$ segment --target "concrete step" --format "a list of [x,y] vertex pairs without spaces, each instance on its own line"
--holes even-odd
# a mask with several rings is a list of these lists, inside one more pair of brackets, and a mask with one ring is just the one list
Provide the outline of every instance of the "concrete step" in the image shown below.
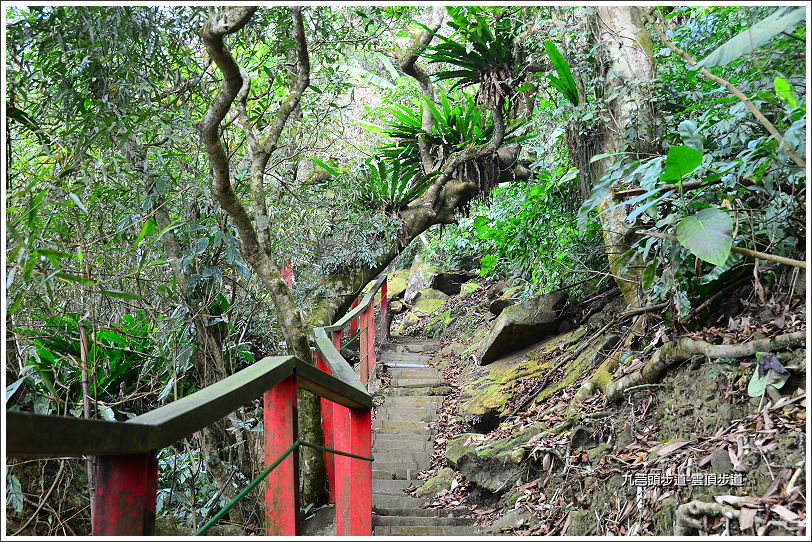
[[440,342],[435,340],[425,340],[399,336],[401,337],[392,337],[392,340],[383,345],[384,348],[393,349],[408,349],[413,352],[416,349],[422,350],[431,349],[440,349]]
[[423,482],[418,480],[404,480],[382,479],[374,479],[372,485],[372,489],[373,493],[391,495],[404,496],[403,490],[407,488],[422,485]]
[[441,386],[423,387],[418,387],[414,388],[410,387],[393,387],[386,390],[387,397],[400,397],[423,396],[443,396],[451,394],[451,388],[445,385],[439,385]]
[[437,527],[458,526],[473,526],[474,520],[470,518],[459,517],[417,516],[406,516],[394,515],[386,516],[373,514],[373,526],[433,526]]
[[376,408],[376,416],[387,415],[393,413],[399,413],[401,412],[406,414],[413,413],[418,414],[429,413],[436,414],[439,406],[435,403],[420,402],[418,403],[403,402],[400,404],[385,403]]
[[399,352],[381,351],[375,360],[383,363],[391,362],[400,363],[427,363],[432,359],[432,355],[415,352]]
[[375,507],[375,514],[380,516],[425,517],[441,518],[452,517],[466,517],[471,513],[471,509],[461,507],[445,509],[417,508],[393,508]]
[[426,423],[437,419],[437,413],[432,410],[426,410],[418,411],[412,410],[404,412],[399,412],[396,410],[386,412],[376,412],[375,420],[385,420],[392,421],[399,420],[418,421]]
[[380,367],[386,367],[386,370],[393,369],[431,369],[435,368],[426,363],[409,363],[393,361],[388,361],[380,365]]
[[375,462],[387,463],[406,462],[416,462],[419,464],[424,464],[429,463],[433,454],[433,450],[413,452],[415,451],[396,451],[392,450],[382,451],[377,451],[377,453],[373,447],[373,455],[375,459]]
[[444,383],[440,377],[434,377],[428,376],[421,378],[393,378],[390,385],[394,388],[433,388],[442,386]]
[[443,379],[440,371],[434,368],[426,367],[424,368],[389,368],[387,372],[392,379],[411,379],[415,378],[422,379],[430,378]]
[[389,439],[382,437],[373,441],[372,450],[373,455],[376,454],[391,452],[415,452],[420,453],[425,452],[430,453],[434,451],[434,440],[420,440],[414,439],[410,442],[403,438]]
[[377,494],[373,494],[373,511],[380,509],[399,509],[403,511],[410,511],[414,509],[422,509],[422,507],[428,500],[424,498],[414,498],[407,495],[397,495]]
[[391,430],[389,429],[395,430],[402,429],[421,430],[426,429],[427,422],[419,420],[398,420],[376,419],[372,425],[373,430],[378,429]]
[[439,404],[443,401],[443,398],[438,396],[430,395],[414,394],[408,397],[398,396],[387,396],[381,406],[386,407],[394,406],[395,407],[403,406],[410,407],[432,407],[436,409]]
[[380,474],[377,478],[381,479],[415,480],[418,473],[427,467],[422,467],[416,462],[381,462],[375,461],[372,466],[373,470],[373,478],[376,478],[375,472],[382,472],[387,473],[391,476],[387,476]]
[[434,526],[375,526],[373,532],[373,536],[470,536],[479,534],[476,528],[468,526],[444,526],[440,527]]

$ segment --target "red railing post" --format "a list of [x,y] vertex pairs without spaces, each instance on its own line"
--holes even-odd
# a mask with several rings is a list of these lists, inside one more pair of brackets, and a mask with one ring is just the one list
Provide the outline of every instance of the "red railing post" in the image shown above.
[[284,267],[280,269],[284,281],[288,287],[293,287],[293,269],[292,262],[289,258],[285,263]]
[[380,318],[382,322],[385,320],[388,310],[387,288],[387,284],[388,278],[382,282],[380,289],[380,294],[381,298],[380,303],[381,308],[380,311]]
[[[333,442],[333,409],[334,403],[321,397],[321,417],[324,442],[325,447],[334,449]],[[328,483],[328,495],[329,503],[335,503],[335,471],[334,454],[325,451],[326,472]],[[316,355],[316,367],[328,374],[332,374],[317,350]]]
[[[359,459],[336,455],[335,459],[336,501],[336,536],[370,536],[372,532],[372,469],[371,462]],[[371,409],[350,409],[334,404],[334,417],[335,423],[334,438],[336,449],[367,457],[371,455]]]
[[[297,386],[295,376],[291,376],[264,393],[264,443],[265,465],[268,466],[280,457],[294,442],[296,436],[294,428],[296,423]],[[294,457],[298,449],[282,461],[267,477],[267,484],[265,494],[265,528],[267,536],[295,536],[298,510],[298,478],[295,473]]]
[[[358,330],[359,325],[358,318],[354,318],[350,323],[350,337],[352,338]],[[360,301],[356,298],[351,305],[351,310],[357,307]]]
[[92,536],[148,536],[154,533],[158,465],[155,453],[113,456],[99,456],[98,461],[95,499],[96,505],[92,522]]

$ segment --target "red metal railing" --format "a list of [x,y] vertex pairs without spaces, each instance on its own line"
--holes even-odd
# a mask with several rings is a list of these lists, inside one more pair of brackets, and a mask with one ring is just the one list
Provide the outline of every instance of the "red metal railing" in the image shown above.
[[[380,290],[381,316],[386,314],[386,276],[381,276],[354,309],[333,325],[315,329],[317,368],[290,356],[266,358],[219,382],[172,403],[124,422],[118,422],[7,411],[6,420],[7,455],[22,457],[58,457],[88,455],[98,456],[96,506],[93,519],[93,536],[130,535],[151,535],[154,529],[158,466],[156,456],[157,451],[221,419],[255,397],[263,395],[266,469],[265,515],[267,535],[298,535],[298,479],[295,449],[302,445],[324,450],[328,459],[328,478],[331,501],[336,503],[336,535],[371,535],[371,397],[364,386],[375,370],[374,341],[374,317],[376,293]],[[300,387],[321,396],[325,447],[299,441],[297,431],[297,392]],[[340,353],[342,331],[354,320],[360,330],[361,364],[358,377]]]

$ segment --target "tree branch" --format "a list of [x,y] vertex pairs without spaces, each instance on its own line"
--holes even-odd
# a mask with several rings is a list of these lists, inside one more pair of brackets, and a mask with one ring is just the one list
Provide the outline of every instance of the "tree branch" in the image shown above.
[[245,257],[250,259],[252,251],[258,251],[260,247],[256,232],[246,211],[233,190],[230,180],[228,157],[219,140],[219,127],[243,85],[240,69],[224,43],[224,36],[236,32],[245,26],[257,8],[253,7],[226,8],[222,13],[209,19],[201,31],[201,36],[209,54],[223,75],[223,85],[198,127],[202,142],[207,152],[212,170],[212,194],[231,217],[239,232]]
[[[787,265],[806,269],[806,262],[784,257],[733,246],[730,252],[738,253],[747,256],[764,260],[771,261]],[[646,230],[638,230],[636,233],[662,239],[678,242],[678,238],[674,236]]]
[[[767,119],[746,95],[734,85],[728,81],[711,73],[705,68],[700,68],[699,72],[708,79],[727,88],[731,93],[735,95],[767,130],[779,144],[779,148],[783,147],[795,163],[801,168],[805,169],[805,162],[786,142],[784,138],[771,122]],[[696,60],[669,40],[665,34],[661,26],[652,18],[647,10],[641,10],[642,15],[647,22],[651,24],[662,41],[666,46],[684,59],[689,65],[693,66],[697,65]]]
[[[442,6],[435,6],[432,12],[431,20],[424,31],[414,39],[399,61],[400,67],[403,72],[417,80],[425,97],[432,102],[437,102],[437,95],[435,87],[428,74],[416,62],[419,56],[432,39],[442,23],[445,10]],[[429,151],[428,145],[423,134],[418,136],[418,144],[424,172],[434,171],[434,161]],[[430,110],[426,107],[422,114],[422,130],[427,133],[431,133],[433,126],[433,117]]]

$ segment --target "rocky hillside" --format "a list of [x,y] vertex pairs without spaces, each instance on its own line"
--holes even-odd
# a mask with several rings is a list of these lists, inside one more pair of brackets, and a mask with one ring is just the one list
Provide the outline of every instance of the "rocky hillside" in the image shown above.
[[569,301],[565,290],[535,298],[517,299],[520,288],[507,281],[492,283],[464,271],[444,271],[419,263],[391,275],[389,292],[394,313],[391,333],[440,340],[441,348],[432,361],[450,385],[433,426],[438,431],[431,468],[417,475],[426,483],[416,492],[430,498],[426,507],[455,509],[467,504],[481,532],[516,535],[797,535],[805,533],[806,375],[804,275],[796,276],[785,294],[754,292],[746,283],[726,297],[719,296],[675,325],[653,306],[628,312],[617,289],[590,292],[579,304]]

